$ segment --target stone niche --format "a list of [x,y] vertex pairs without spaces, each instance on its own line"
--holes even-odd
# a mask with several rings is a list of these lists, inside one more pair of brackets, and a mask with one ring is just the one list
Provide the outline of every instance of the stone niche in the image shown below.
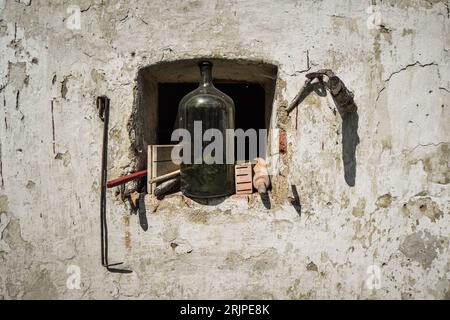
[[[137,75],[137,88],[133,113],[129,125],[129,129],[136,161],[136,169],[145,169],[147,162],[147,146],[155,144],[174,144],[170,140],[172,132],[176,124],[178,105],[183,96],[196,88],[199,82],[200,76],[197,64],[201,59],[191,59],[163,62],[141,68]],[[213,73],[214,85],[233,99],[235,103],[235,118],[236,128],[249,129],[269,129],[273,127],[273,107],[278,69],[276,65],[250,60],[233,60],[210,58],[203,58],[213,63]],[[270,142],[267,149],[270,150]]]

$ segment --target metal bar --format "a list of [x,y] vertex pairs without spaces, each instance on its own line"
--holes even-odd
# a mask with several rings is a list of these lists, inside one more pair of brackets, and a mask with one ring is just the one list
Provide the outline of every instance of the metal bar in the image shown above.
[[300,101],[311,81],[310,79],[306,79],[304,84],[293,100],[289,105],[286,110],[286,111],[288,114],[296,107],[297,107],[300,102]]
[[133,180],[143,177],[147,176],[147,169],[140,171],[114,179],[107,182],[107,188],[112,188],[116,186],[121,185]]
[[104,123],[102,152],[101,169],[101,184],[100,207],[101,235],[101,254],[102,266],[106,267],[108,271],[116,273],[131,273],[131,270],[112,268],[110,267],[122,264],[120,263],[109,264],[108,259],[108,233],[106,211],[106,199],[107,177],[107,164],[108,136],[110,101],[106,96],[97,97],[97,107],[99,110],[99,116]]
[[97,106],[99,110],[99,114],[104,123],[102,152],[101,173],[101,185],[100,208],[101,234],[101,257],[103,266],[107,266],[108,255],[106,235],[107,235],[106,216],[106,188],[107,166],[107,148],[108,138],[109,108],[108,97],[97,97]]

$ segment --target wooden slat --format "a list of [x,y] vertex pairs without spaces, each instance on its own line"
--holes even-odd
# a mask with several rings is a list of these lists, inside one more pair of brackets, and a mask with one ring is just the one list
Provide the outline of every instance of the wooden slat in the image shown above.
[[147,193],[152,194],[153,194],[154,188],[153,184],[151,183],[150,182],[150,181],[153,177],[153,170],[152,157],[152,153],[153,149],[151,145],[148,145],[148,151],[147,149],[148,154],[147,165],[148,174],[147,175]]
[[155,177],[159,176],[159,175],[174,171],[178,169],[179,169],[179,165],[177,165],[171,161],[170,160],[168,161],[157,161],[159,162],[154,161],[152,164],[156,174]]
[[253,182],[246,182],[244,183],[238,183],[236,186],[236,190],[237,192],[242,191],[250,191],[250,194],[253,188],[252,183]]
[[237,175],[236,178],[236,183],[240,183],[251,182],[251,176],[248,175],[240,176]]
[[235,184],[236,194],[250,194],[253,192],[252,175],[252,167],[251,163],[243,163],[245,164],[241,164],[235,165]]
[[155,187],[159,184],[150,183],[151,180],[157,177],[174,171],[180,168],[179,166],[172,162],[171,155],[173,148],[178,146],[170,145],[148,145],[148,172],[149,172],[147,181],[148,185],[147,189],[149,193],[153,194]]
[[235,172],[237,176],[247,176],[252,174],[252,170],[250,169],[244,168],[246,169],[236,169]]

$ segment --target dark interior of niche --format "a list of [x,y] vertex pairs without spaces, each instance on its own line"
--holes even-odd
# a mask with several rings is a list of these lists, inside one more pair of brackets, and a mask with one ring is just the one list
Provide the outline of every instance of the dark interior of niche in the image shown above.
[[[215,87],[229,96],[233,99],[235,106],[235,128],[245,130],[253,128],[257,130],[266,128],[265,100],[266,96],[265,89],[259,83],[239,82],[215,82]],[[198,83],[191,83],[186,82],[182,83],[158,83],[158,125],[156,131],[158,144],[173,144],[171,137],[172,132],[175,128],[177,120],[177,114],[179,103],[184,96],[198,87]],[[246,140],[246,158],[237,160],[249,160],[248,143],[250,142]]]

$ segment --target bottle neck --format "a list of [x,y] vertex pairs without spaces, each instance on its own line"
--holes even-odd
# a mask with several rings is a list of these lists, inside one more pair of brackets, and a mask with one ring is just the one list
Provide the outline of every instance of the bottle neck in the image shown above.
[[201,87],[205,87],[212,86],[212,69],[210,65],[202,65],[200,66],[201,80],[200,85]]

